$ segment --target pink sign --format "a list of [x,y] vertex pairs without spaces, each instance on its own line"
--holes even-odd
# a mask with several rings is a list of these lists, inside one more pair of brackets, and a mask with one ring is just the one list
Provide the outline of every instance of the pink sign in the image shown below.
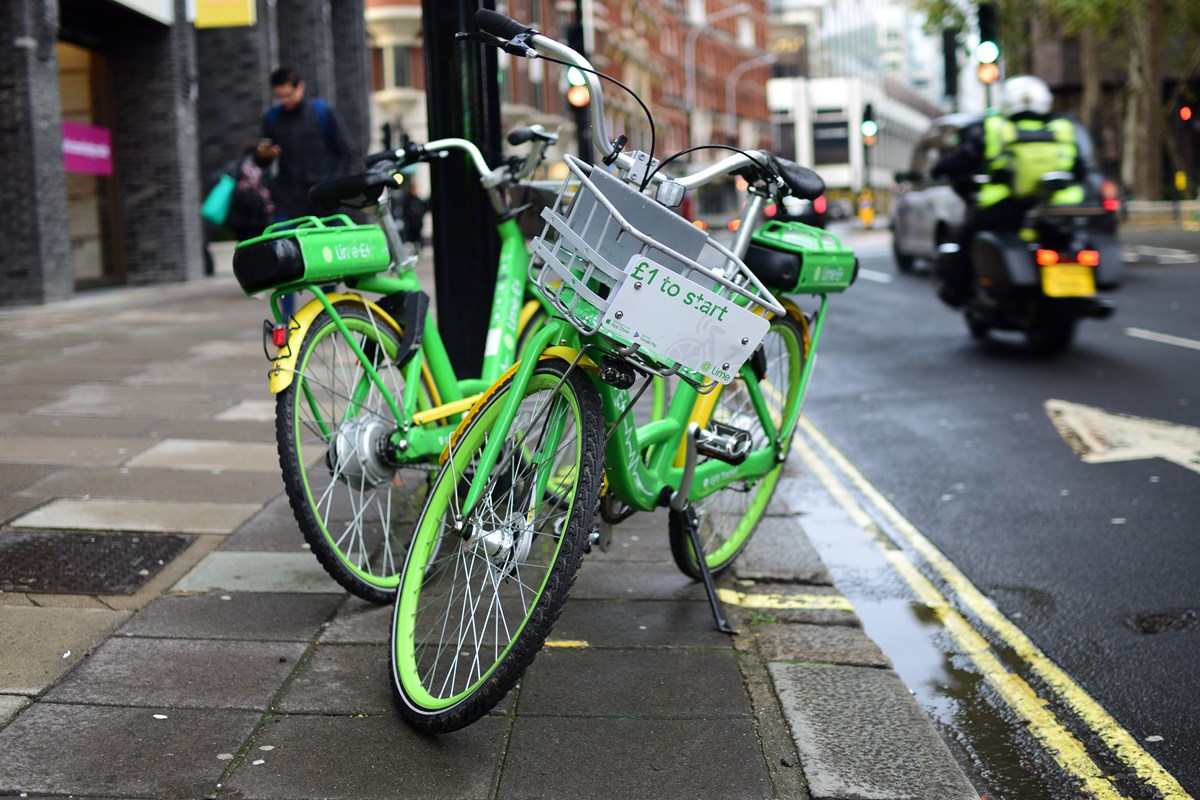
[[107,128],[83,124],[70,121],[63,121],[62,143],[65,169],[68,172],[110,176],[113,170],[110,132]]

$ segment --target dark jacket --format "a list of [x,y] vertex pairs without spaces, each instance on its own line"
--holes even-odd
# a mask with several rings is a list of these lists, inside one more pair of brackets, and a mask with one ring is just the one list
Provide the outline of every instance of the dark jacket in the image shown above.
[[281,149],[278,159],[278,170],[269,187],[275,204],[277,217],[281,219],[324,212],[310,204],[307,198],[308,190],[318,182],[348,174],[352,167],[352,149],[344,126],[338,114],[329,106],[324,125],[313,103],[306,98],[289,112],[279,107],[263,116],[262,136],[273,140]]

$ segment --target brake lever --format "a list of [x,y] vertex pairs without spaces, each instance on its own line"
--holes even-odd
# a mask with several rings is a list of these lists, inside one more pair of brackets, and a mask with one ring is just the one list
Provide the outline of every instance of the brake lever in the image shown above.
[[538,52],[525,44],[525,40],[534,33],[529,32],[518,35],[511,40],[506,40],[484,31],[470,31],[468,32],[457,32],[455,36],[456,40],[472,41],[501,49],[513,55],[529,58],[535,58],[539,56]]

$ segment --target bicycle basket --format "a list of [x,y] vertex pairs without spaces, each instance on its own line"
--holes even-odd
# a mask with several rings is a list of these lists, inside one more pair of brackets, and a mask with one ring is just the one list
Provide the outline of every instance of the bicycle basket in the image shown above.
[[314,216],[278,223],[267,228],[261,236],[241,242],[234,252],[233,269],[237,279],[247,295],[306,283],[334,283],[348,278],[375,275],[390,266],[391,258],[385,234],[377,225],[356,225],[348,216],[340,214],[321,219]]
[[612,175],[566,155],[569,172],[555,205],[541,212],[547,226],[532,242],[531,278],[560,313],[585,335],[599,334],[616,343],[617,352],[660,374],[678,374],[694,384],[728,383],[761,342],[768,328],[767,313],[782,314],[782,307],[738,257],[690,223]]

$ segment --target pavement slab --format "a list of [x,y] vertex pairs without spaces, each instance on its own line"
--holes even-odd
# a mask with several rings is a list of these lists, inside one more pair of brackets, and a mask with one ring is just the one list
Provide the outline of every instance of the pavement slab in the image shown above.
[[179,708],[238,709],[264,711],[284,680],[304,654],[307,645],[300,643],[276,642],[214,641],[114,637],[104,644],[81,666],[46,696],[50,702]]
[[13,606],[0,604],[0,692],[10,694],[38,695],[55,683],[61,676],[85,658],[92,649],[100,646],[114,629],[130,615],[126,612],[91,608],[43,608],[30,605]]
[[267,502],[280,491],[279,475],[260,472],[204,471],[193,469],[134,468],[122,467],[115,469],[90,467],[57,471],[19,491],[21,495],[29,494],[44,497],[64,497],[121,498],[154,501],[195,502],[211,502],[215,497],[234,504]]
[[489,800],[497,764],[501,758],[509,721],[502,717],[486,717],[465,730],[442,737],[422,736],[392,716],[335,716],[291,715],[275,717],[258,734],[250,753],[225,784],[229,794],[242,800],[309,799],[348,800],[412,800]]
[[728,636],[716,630],[709,605],[705,602],[630,601],[594,601],[573,598],[567,602],[560,618],[553,628],[551,639],[587,642],[591,647],[648,648],[673,647],[712,648],[729,648]]
[[836,663],[888,668],[892,666],[891,661],[860,627],[836,625],[783,624],[754,625],[751,632],[763,659],[769,661],[795,661]]
[[570,596],[573,601],[577,599],[679,600],[706,601],[703,585],[679,572],[672,564],[593,558],[590,554],[585,557]]
[[153,445],[155,441],[148,439],[81,437],[58,438],[46,436],[5,436],[0,439],[0,459],[7,463],[24,464],[100,465],[113,466],[120,464],[135,454]]
[[321,638],[321,643],[340,644],[387,644],[390,640],[394,606],[390,604],[378,605],[353,597],[347,597],[345,603],[328,626]]
[[142,387],[91,383],[69,387],[57,401],[40,405],[31,413],[69,416],[124,417],[135,415],[141,418],[210,417],[228,407],[229,403],[217,397],[206,386],[190,389],[183,387],[156,387],[152,391]]
[[737,798],[743,800],[772,797],[772,787],[751,719],[700,719],[523,717],[519,715],[514,723],[500,788],[500,797],[587,800],[611,800],[615,798],[653,798],[657,800],[696,800],[700,798]]
[[276,414],[276,402],[272,400],[249,400],[243,401],[215,415],[215,419],[223,421],[249,421],[274,422]]
[[[261,510],[243,524],[223,542],[220,549],[226,552],[235,551],[284,552],[311,552],[298,526],[287,496],[281,494],[273,499]],[[282,490],[280,479],[276,477],[277,490]]]
[[165,595],[155,600],[120,628],[118,635],[129,637],[155,637],[188,639],[311,642],[334,612],[343,599],[332,595],[245,593],[215,593],[179,596]]
[[288,553],[256,552],[220,552],[211,553],[199,562],[187,576],[173,587],[175,591],[202,592],[221,590],[232,592],[284,592],[343,594],[345,590],[329,576],[310,552]]
[[0,728],[2,728],[10,722],[25,708],[32,702],[26,697],[18,695],[8,695],[0,694]]
[[389,676],[389,655],[387,645],[323,645],[316,647],[311,659],[307,662],[277,706],[280,713],[321,713],[335,715],[367,715],[376,716],[396,714]]
[[117,499],[96,498],[92,499],[57,499],[15,520],[11,524],[16,527],[120,531],[136,531],[229,534],[260,508],[258,504],[153,502]]
[[100,425],[95,417],[13,414],[0,414],[0,431],[7,434],[32,436],[71,437],[141,438],[147,438],[153,441],[159,438],[149,432],[152,421],[139,419],[107,418]]
[[236,753],[259,721],[261,714],[229,711],[65,705],[41,702],[27,709],[0,733],[0,793],[173,800],[210,796],[229,762],[219,756]]
[[832,578],[816,550],[803,534],[794,516],[764,516],[749,543],[732,567],[735,576],[741,579],[787,581],[825,585],[832,585]]
[[0,524],[6,523],[30,511],[48,499],[38,496],[0,496]]
[[243,442],[185,439],[170,438],[156,443],[125,462],[127,467],[190,470],[221,470],[278,474],[280,470],[279,456],[274,443]]
[[785,716],[791,726],[814,800],[979,800],[979,796],[958,768],[948,750],[897,675],[893,671],[861,667],[808,664],[770,664],[770,670]]
[[[16,465],[0,464],[0,494],[5,494],[19,490],[32,484],[53,470],[51,467],[45,466]],[[0,439],[0,444],[4,440]]]
[[711,718],[748,718],[750,710],[733,650],[724,651],[611,650],[544,648],[522,680],[519,705],[520,716]]

